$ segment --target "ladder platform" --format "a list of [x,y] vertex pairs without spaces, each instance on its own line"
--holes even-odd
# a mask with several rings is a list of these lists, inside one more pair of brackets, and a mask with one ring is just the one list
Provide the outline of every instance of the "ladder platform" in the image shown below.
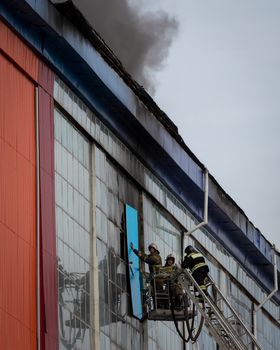
[[[170,309],[155,309],[157,310],[153,310],[148,313],[148,319],[158,321],[156,320],[163,321],[173,321],[173,318],[172,313]],[[187,316],[191,319],[193,315],[192,311],[180,310],[176,310],[175,308],[174,312],[175,318],[177,321],[181,321],[186,320]],[[195,313],[195,317],[196,315],[198,313]]]

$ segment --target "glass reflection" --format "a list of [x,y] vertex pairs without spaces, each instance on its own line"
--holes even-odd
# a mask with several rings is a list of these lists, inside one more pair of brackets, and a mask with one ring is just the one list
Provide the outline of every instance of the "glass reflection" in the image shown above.
[[90,349],[92,333],[91,320],[91,270],[91,258],[90,245],[91,241],[90,202],[91,195],[90,190],[90,173],[89,168],[90,150],[88,142],[57,110],[55,116],[55,153],[56,201],[57,239],[58,269],[58,292],[59,306],[58,311],[59,317],[60,349]]

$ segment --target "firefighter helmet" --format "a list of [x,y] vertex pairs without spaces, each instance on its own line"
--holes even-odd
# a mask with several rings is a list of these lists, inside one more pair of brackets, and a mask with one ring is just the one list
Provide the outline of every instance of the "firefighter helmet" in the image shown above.
[[185,248],[185,253],[188,254],[189,254],[196,251],[193,247],[193,246],[190,245]]
[[175,263],[175,256],[173,254],[169,254],[166,258],[166,262],[168,259],[173,259]]
[[151,243],[148,247],[148,249],[153,248],[159,253],[159,251],[157,245],[155,243]]

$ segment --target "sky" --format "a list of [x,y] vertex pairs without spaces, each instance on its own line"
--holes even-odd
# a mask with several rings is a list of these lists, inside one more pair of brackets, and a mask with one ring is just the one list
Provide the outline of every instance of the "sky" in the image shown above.
[[137,0],[142,2],[143,11],[165,11],[176,17],[179,24],[178,33],[174,39],[162,69],[154,74],[155,86],[154,99],[176,125],[185,142],[225,190],[245,213],[249,219],[271,243],[275,243],[280,250],[280,231],[279,226],[280,198],[280,0],[159,0],[155,1],[145,0]]

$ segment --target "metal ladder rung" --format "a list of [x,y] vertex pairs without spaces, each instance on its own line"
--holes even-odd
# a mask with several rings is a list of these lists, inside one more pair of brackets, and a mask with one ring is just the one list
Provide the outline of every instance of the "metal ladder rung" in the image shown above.
[[235,316],[233,315],[231,315],[225,318],[228,320],[229,320]]
[[247,334],[246,332],[239,334],[240,338],[241,337]]
[[247,347],[254,344],[253,341],[250,341],[247,345]]

